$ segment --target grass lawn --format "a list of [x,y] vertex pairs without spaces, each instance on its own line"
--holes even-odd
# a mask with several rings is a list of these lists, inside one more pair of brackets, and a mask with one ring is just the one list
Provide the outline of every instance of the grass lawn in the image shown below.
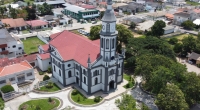
[[38,51],[38,46],[41,45],[46,44],[43,42],[35,36],[36,37],[32,37],[25,39],[27,40],[22,40],[22,41],[24,45],[24,50],[26,54],[28,54],[33,53]]
[[[71,99],[75,102],[79,104],[88,105],[96,104],[100,102],[98,102],[94,102],[94,99],[89,99],[87,98],[78,91],[77,90],[77,94],[76,95],[72,95],[71,93]],[[78,102],[78,98],[79,96],[79,100]],[[103,99],[99,100],[101,101]]]
[[187,4],[191,5],[196,6],[200,5],[200,3],[190,1],[186,1]]
[[29,31],[27,30],[23,30],[22,33],[25,34],[29,33]]
[[[180,41],[185,37],[186,37],[191,34],[182,34],[180,35],[176,35],[171,37],[165,38],[163,38],[167,40],[167,41],[171,38],[175,37]],[[197,38],[197,36],[193,35],[191,35],[195,38]]]
[[[48,99],[46,99],[32,100],[28,101],[20,105],[19,110],[21,110],[23,109],[21,108],[26,108],[24,109],[23,110],[50,110],[54,109],[54,108],[59,106],[60,103],[59,100],[52,98],[52,102],[49,102]],[[38,107],[37,106],[41,108],[39,109],[35,108]]]
[[128,84],[124,85],[123,87],[127,89],[130,88],[132,88],[135,84],[135,82],[133,81],[131,81],[131,76],[124,73],[123,76],[124,79],[128,81]]
[[48,88],[45,86],[40,87],[39,91],[52,92],[56,91],[61,90],[55,83],[53,83],[53,87],[52,88]]

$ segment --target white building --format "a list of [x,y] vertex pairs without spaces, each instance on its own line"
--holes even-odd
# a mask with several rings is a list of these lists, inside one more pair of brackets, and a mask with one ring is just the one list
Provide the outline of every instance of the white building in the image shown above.
[[182,12],[178,13],[175,13],[174,16],[173,23],[177,25],[181,25],[184,21],[191,20],[190,14],[186,12]]
[[[121,54],[116,53],[116,49],[117,37],[118,31],[116,31],[116,18],[113,11],[112,6],[112,2],[108,0],[107,10],[106,10],[102,19],[102,29],[100,33],[100,39],[92,41],[84,37],[70,32],[66,30],[62,32],[54,34],[50,36],[52,40],[49,43],[49,48],[51,64],[53,75],[61,84],[65,86],[70,84],[75,83],[82,89],[89,94],[99,91],[104,91],[102,92],[108,93],[112,89],[116,89],[118,84],[123,81],[123,69],[125,53],[124,48]],[[43,61],[39,59],[37,59],[41,61]]]
[[18,84],[22,83],[26,81],[34,80],[35,78],[34,74],[34,70],[32,66],[26,61],[21,61],[23,62],[8,65],[4,67],[0,67],[0,87],[1,87],[7,84],[13,84],[17,83]]
[[20,39],[12,37],[8,32],[6,29],[0,29],[0,58],[7,57],[11,58],[13,57],[17,57],[23,55],[24,49],[23,43]]

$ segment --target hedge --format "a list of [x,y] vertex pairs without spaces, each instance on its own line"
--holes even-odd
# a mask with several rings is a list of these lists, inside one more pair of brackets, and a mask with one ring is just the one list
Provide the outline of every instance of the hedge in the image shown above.
[[3,93],[7,93],[15,90],[14,89],[11,85],[6,85],[2,87],[1,90]]

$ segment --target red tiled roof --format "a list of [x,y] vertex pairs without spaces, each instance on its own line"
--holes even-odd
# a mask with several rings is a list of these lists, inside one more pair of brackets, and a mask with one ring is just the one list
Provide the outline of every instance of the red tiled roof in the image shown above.
[[168,13],[164,16],[170,19],[173,19],[175,17],[173,16],[175,15],[171,14]]
[[[8,18],[8,19],[1,19],[2,23],[4,24],[5,23],[5,24],[9,24],[10,25],[10,27],[21,27],[21,26],[25,26],[27,25],[23,18],[17,18],[17,19]],[[9,27],[8,28],[9,28]]]
[[27,24],[32,26],[33,27],[41,26],[49,24],[47,22],[40,20],[32,20],[30,21],[26,21]]
[[41,46],[44,51],[48,51],[49,47],[49,46],[50,45],[46,44]]
[[93,9],[96,8],[92,5],[81,5],[81,7],[88,9]]
[[100,2],[99,4],[103,5],[107,5],[107,2]]
[[20,57],[12,59],[5,58],[1,58],[0,61],[0,67],[4,67],[9,65],[19,63],[26,60],[26,61],[31,62],[35,61],[36,59],[36,54],[30,54],[32,55],[28,55],[24,57]]
[[50,53],[47,53],[43,54],[38,54],[41,58],[43,60],[50,58]]
[[[58,51],[61,56],[65,61],[73,59],[78,62],[82,65],[86,67],[87,67],[87,61],[89,53],[90,55],[91,62],[93,62],[99,57],[100,49],[100,40],[98,40],[92,41],[84,37],[73,33],[65,30],[63,32],[51,35],[51,38],[55,38],[50,41],[50,45],[53,45]],[[58,35],[57,36],[57,37],[54,36]]]
[[52,39],[56,37],[57,36],[63,32],[59,32],[54,34],[53,34],[49,37]]
[[200,9],[194,9],[193,11],[196,13],[200,13]]
[[4,67],[0,67],[0,76],[4,76],[19,72],[29,70],[33,68],[27,61],[25,61],[18,63],[9,65]]

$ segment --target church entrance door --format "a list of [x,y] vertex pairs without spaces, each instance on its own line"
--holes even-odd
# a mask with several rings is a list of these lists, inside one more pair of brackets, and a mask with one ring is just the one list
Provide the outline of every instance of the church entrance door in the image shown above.
[[112,80],[109,84],[109,90],[114,89],[114,81]]

